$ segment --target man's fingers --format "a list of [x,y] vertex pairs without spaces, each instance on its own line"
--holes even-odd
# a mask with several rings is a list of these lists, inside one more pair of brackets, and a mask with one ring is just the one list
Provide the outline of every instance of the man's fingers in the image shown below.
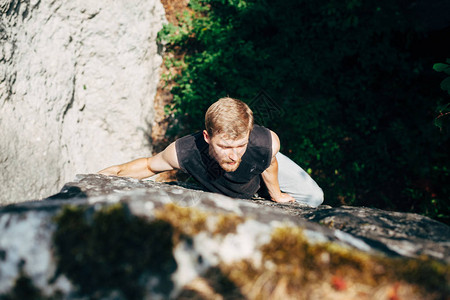
[[295,199],[290,195],[286,193],[283,195],[287,196],[285,197],[288,198],[288,202],[295,202]]

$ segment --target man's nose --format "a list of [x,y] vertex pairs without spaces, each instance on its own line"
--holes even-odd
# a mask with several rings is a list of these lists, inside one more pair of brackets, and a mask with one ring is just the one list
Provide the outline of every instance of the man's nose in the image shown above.
[[230,149],[229,153],[228,154],[229,159],[234,160],[232,161],[236,161],[238,158],[238,153],[237,149]]

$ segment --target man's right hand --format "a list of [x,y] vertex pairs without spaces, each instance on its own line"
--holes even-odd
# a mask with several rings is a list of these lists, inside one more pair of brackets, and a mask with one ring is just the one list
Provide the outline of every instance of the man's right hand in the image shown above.
[[178,160],[175,147],[175,141],[163,151],[159,153],[152,157],[146,158],[141,158],[119,165],[112,166],[102,170],[98,172],[98,174],[118,176],[125,177],[133,177],[131,178],[141,179],[149,177],[161,172],[175,169],[179,169]]
[[112,166],[98,172],[98,174],[106,175],[111,176],[118,176],[119,170],[120,172],[120,167],[118,166]]
[[141,158],[119,165],[115,165],[102,170],[98,172],[99,174],[116,176],[136,178],[137,179],[141,179],[149,177],[157,174],[149,169],[147,161],[150,158]]

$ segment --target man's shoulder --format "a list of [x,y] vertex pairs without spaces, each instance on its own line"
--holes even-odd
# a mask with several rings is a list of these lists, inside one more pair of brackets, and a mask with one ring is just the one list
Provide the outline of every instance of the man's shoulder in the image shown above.
[[180,138],[175,141],[175,149],[178,162],[181,170],[188,172],[187,169],[194,162],[200,160],[200,150],[202,146],[201,144],[204,140],[202,136],[202,132],[197,132],[195,133],[189,134]]
[[271,147],[272,141],[271,135],[271,131],[267,128],[263,126],[255,124],[250,135],[249,139],[249,143],[251,146],[260,147]]
[[197,132],[178,138],[175,142],[175,146],[178,157],[182,159],[190,158],[196,153],[202,152],[205,147],[205,143],[207,145],[206,141],[204,139],[201,131]]
[[179,138],[175,141],[175,145],[178,147],[192,147],[199,143],[199,141],[203,140],[202,132],[200,131],[198,132],[192,133]]
[[271,131],[263,126],[257,125],[255,124],[249,139],[249,146],[246,152],[244,159],[253,164],[258,165],[261,172],[267,168],[270,163],[272,154],[272,144]]

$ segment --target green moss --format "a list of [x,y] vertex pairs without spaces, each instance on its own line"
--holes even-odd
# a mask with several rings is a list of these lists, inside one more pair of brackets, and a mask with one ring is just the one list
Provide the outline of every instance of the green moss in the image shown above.
[[223,234],[225,235],[231,233],[236,233],[237,226],[242,223],[244,222],[244,218],[240,216],[232,214],[229,214],[225,215],[219,215],[216,224],[216,228],[214,232],[216,234]]
[[118,292],[124,295],[126,299],[141,299],[145,292],[144,287],[148,280],[150,275],[157,275],[160,281],[154,290],[168,294],[172,288],[173,284],[170,279],[170,275],[176,270],[176,263],[172,254],[173,245],[172,241],[173,229],[169,223],[161,220],[149,221],[131,215],[123,205],[117,204],[94,211],[94,208],[66,206],[55,219],[57,229],[53,237],[58,266],[58,272],[66,275],[79,289],[80,295],[89,295],[90,299],[100,299],[113,292]]
[[[265,245],[261,249],[263,256],[262,267],[255,267],[250,261],[243,261],[227,266],[220,266],[223,273],[241,289],[244,295],[250,298],[266,299],[294,297],[298,299],[306,299],[313,293],[317,293],[318,289],[340,289],[345,289],[351,285],[370,298],[373,293],[382,293],[390,288],[396,293],[395,288],[389,286],[401,282],[406,294],[420,296],[426,295],[426,299],[444,299],[450,292],[449,286],[450,272],[449,266],[428,258],[411,259],[399,258],[390,258],[372,255],[353,249],[344,248],[334,243],[310,244],[304,236],[301,228],[295,227],[284,227],[277,229],[273,232],[271,242]],[[331,294],[327,295],[332,298]]]
[[450,267],[427,257],[424,256],[417,259],[397,259],[387,260],[386,263],[389,264],[394,271],[392,275],[400,279],[403,279],[409,282],[412,282],[421,286],[428,290],[432,291],[441,292],[447,295],[450,295]]
[[[156,211],[157,218],[169,222],[176,230],[179,234],[192,236],[202,231],[209,231],[213,234],[219,234],[224,235],[236,232],[236,227],[244,221],[244,218],[235,214],[227,214],[207,213],[191,207],[181,207],[171,203],[166,205],[160,210]],[[208,228],[207,223],[208,217],[211,221],[211,223],[215,222],[214,228]]]
[[169,223],[174,227],[178,234],[189,235],[194,235],[202,231],[206,230],[206,224],[207,214],[196,209],[188,207],[181,207],[171,203],[166,205],[161,209],[156,211],[155,214],[158,219],[163,220]]

